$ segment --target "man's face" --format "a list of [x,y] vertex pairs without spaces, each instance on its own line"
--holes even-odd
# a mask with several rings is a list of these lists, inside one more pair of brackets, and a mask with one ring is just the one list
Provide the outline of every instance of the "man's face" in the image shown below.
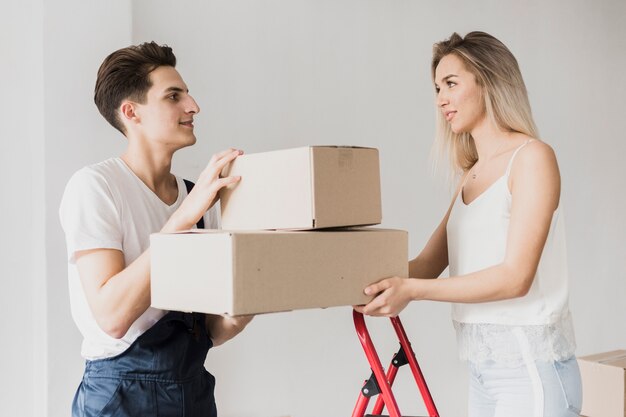
[[200,110],[196,102],[189,93],[186,85],[175,68],[168,66],[161,66],[152,71],[150,75],[152,86],[147,93],[145,103],[141,104],[135,103],[135,113],[138,118],[138,122],[135,126],[140,136],[151,143],[159,143],[175,150],[187,146],[193,145],[196,141],[194,131],[193,118]]

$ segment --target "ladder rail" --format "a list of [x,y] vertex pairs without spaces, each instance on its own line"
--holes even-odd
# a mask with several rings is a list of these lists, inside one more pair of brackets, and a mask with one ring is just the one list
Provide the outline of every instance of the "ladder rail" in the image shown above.
[[[372,377],[380,393],[372,410],[373,415],[379,415],[386,405],[390,417],[401,417],[397,402],[391,388],[395,380],[399,366],[394,366],[394,360],[398,355],[394,356],[386,374],[380,360],[366,326],[363,314],[353,310],[353,316],[356,332],[372,370]],[[439,417],[439,415],[410,343],[399,317],[392,317],[391,321],[401,346],[400,352],[404,351],[404,355],[410,367],[418,388],[430,417]],[[364,391],[368,381],[366,381],[360,393],[351,417],[363,417],[372,395]]]
[[[392,387],[399,368],[393,365],[393,358],[388,368],[386,377],[388,382]],[[376,401],[374,406],[372,410],[372,414],[377,415],[381,415],[385,405],[383,396],[379,396]]]
[[439,414],[433,399],[415,355],[400,319],[397,315],[396,317],[391,317],[391,321],[405,354],[423,400],[430,417],[439,417]]
[[[358,337],[365,352],[368,361],[375,377],[388,410],[390,417],[402,417],[388,381],[381,363],[365,324],[363,314],[357,312],[353,309],[353,317]],[[353,413],[353,417],[362,417],[369,402],[369,397],[365,396],[362,390],[356,404],[363,408],[362,411],[355,408]],[[365,397],[364,401],[361,397]]]

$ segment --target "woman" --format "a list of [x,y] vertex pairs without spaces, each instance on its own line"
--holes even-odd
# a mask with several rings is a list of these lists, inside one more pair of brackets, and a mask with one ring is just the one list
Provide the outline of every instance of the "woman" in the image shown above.
[[[368,315],[395,316],[412,300],[452,301],[452,316],[458,339],[461,358],[470,361],[469,417],[579,416],[581,401],[580,377],[574,354],[575,345],[568,300],[564,226],[560,206],[560,175],[553,149],[539,139],[532,116],[525,86],[516,60],[507,47],[491,35],[473,31],[463,38],[456,34],[434,46],[432,65],[439,119],[437,139],[440,149],[449,154],[452,165],[460,175],[460,184],[448,211],[420,254],[409,262],[409,278],[392,277],[366,287],[365,294],[378,294],[371,302],[358,310]],[[435,280],[444,270],[449,265],[450,278]]]

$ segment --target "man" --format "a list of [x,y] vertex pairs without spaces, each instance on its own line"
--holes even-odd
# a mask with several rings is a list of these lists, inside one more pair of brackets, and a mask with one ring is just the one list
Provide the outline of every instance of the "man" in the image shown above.
[[201,111],[175,67],[176,59],[171,48],[151,42],[118,50],[107,57],[99,68],[95,90],[95,103],[106,120],[127,138],[127,147],[122,155],[79,170],[67,184],[60,209],[61,222],[66,234],[72,315],[83,336],[82,355],[87,359],[84,376],[74,399],[72,416],[215,416],[214,379],[203,367],[208,348],[225,342],[239,333],[251,319],[163,311],[150,307],[150,260],[149,235],[155,232],[173,232],[192,228],[201,221],[212,229],[218,227],[214,206],[219,189],[239,181],[239,177],[220,178],[221,169],[243,152],[231,148],[213,156],[193,188],[170,172],[173,153],[196,142],[193,119]]

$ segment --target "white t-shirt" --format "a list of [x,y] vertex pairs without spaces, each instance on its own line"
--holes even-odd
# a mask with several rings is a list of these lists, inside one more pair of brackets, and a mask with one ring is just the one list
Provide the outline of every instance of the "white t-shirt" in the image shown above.
[[[149,238],[151,233],[159,232],[187,195],[186,187],[182,178],[176,177],[178,188],[178,199],[171,205],[167,205],[137,177],[121,158],[112,158],[100,163],[83,168],[74,174],[66,186],[60,208],[60,218],[67,242],[69,288],[72,316],[84,339],[81,351],[83,357],[90,360],[112,357],[123,352],[143,333],[158,321],[167,312],[150,307],[133,323],[124,337],[116,339],[106,334],[97,324],[88,305],[79,277],[74,256],[76,251],[101,248],[117,249],[123,252],[126,266],[131,263],[149,248]],[[205,228],[219,228],[217,212],[214,207],[204,216]]]

